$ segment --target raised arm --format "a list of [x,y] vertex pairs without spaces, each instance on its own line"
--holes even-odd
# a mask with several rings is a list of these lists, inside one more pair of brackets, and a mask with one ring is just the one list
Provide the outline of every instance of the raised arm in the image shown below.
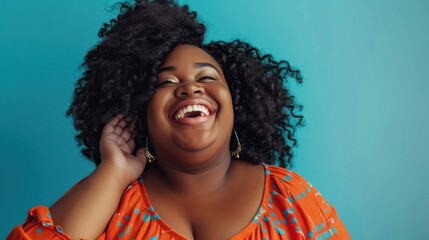
[[135,145],[133,138],[133,127],[129,128],[125,128],[125,120],[120,114],[105,125],[100,141],[101,162],[94,172],[69,191],[53,205],[50,209],[53,221],[56,225],[60,225],[67,234],[74,239],[95,239],[102,234],[119,203],[122,193],[130,183],[139,177],[144,169],[146,164],[146,159],[144,149],[142,148],[138,150],[136,156],[131,155]]

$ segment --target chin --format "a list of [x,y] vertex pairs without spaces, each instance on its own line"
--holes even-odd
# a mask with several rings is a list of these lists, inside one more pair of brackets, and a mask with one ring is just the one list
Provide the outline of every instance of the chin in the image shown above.
[[176,140],[175,143],[176,147],[181,149],[193,152],[197,151],[201,151],[206,149],[213,145],[215,143],[216,137],[214,136],[206,136],[209,135],[205,133],[199,134],[194,133],[189,137],[180,137],[182,138]]

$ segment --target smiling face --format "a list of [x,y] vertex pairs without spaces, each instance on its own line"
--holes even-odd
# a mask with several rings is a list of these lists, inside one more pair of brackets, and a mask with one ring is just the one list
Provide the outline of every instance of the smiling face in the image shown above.
[[[198,164],[198,157],[202,161],[206,159],[215,158],[229,153],[229,143],[234,119],[232,102],[229,89],[221,68],[217,62],[210,55],[200,48],[190,45],[179,45],[167,56],[158,74],[158,80],[155,84],[155,91],[148,104],[147,120],[152,143],[155,147],[158,158],[163,159],[169,159],[173,157],[182,161]],[[195,157],[189,158],[190,154]]]

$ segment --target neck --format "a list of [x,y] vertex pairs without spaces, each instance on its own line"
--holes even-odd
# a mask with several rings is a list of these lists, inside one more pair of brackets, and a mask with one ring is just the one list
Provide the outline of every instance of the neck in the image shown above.
[[229,175],[231,162],[231,158],[228,151],[215,159],[203,165],[197,166],[182,166],[178,167],[170,164],[163,163],[163,161],[158,161],[158,168],[163,184],[173,192],[183,197],[202,198],[209,196],[214,196],[218,193],[221,192],[227,182]]

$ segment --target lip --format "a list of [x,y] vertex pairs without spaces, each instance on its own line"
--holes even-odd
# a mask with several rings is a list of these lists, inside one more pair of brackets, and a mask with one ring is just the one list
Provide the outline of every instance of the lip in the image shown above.
[[[168,118],[172,121],[179,123],[190,125],[193,125],[202,123],[206,121],[212,117],[216,113],[217,109],[218,108],[208,101],[208,100],[200,98],[196,98],[192,99],[187,99],[183,100],[172,106],[172,107],[168,112]],[[203,116],[191,118],[174,119],[174,116],[177,111],[183,107],[188,105],[202,105],[206,107],[209,111],[209,115],[207,116]]]

